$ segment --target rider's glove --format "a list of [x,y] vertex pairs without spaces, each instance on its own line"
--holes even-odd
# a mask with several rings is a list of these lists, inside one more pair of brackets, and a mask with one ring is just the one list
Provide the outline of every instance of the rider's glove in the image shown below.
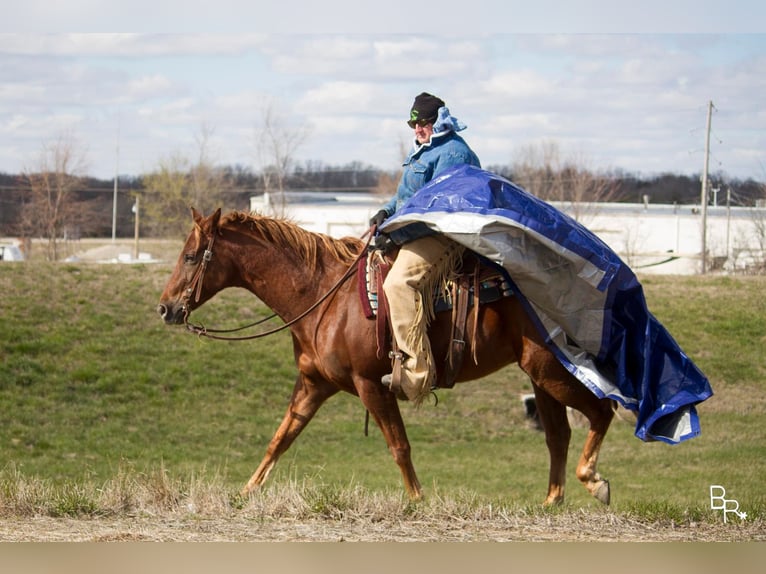
[[372,245],[369,250],[377,250],[386,253],[393,248],[395,245],[388,235],[384,233],[378,233],[375,237]]
[[380,227],[381,224],[388,218],[388,214],[386,210],[382,209],[376,213],[370,220],[370,226]]

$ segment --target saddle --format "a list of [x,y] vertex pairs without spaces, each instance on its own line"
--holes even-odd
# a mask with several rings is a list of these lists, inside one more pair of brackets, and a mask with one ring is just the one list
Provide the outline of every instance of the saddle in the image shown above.
[[[513,291],[502,270],[494,264],[470,251],[466,251],[460,267],[461,271],[454,279],[447,281],[446,287],[437,288],[433,294],[435,313],[451,310],[451,343],[446,353],[444,373],[435,382],[435,388],[453,388],[463,361],[466,342],[467,323],[469,311],[474,305],[487,304],[513,295]],[[393,363],[392,391],[396,392],[399,387],[401,356],[391,332],[389,311],[382,285],[395,258],[397,252],[385,253],[380,250],[371,250],[366,257],[359,260],[358,275],[359,295],[367,318],[376,321],[376,340],[377,356],[381,359],[387,352]],[[472,333],[477,333],[478,310],[473,316],[474,323]],[[477,362],[474,345],[473,361]]]

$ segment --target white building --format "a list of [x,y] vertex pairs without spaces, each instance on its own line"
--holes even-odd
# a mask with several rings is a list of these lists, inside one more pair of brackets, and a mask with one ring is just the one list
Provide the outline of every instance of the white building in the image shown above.
[[381,207],[385,200],[372,194],[360,193],[286,192],[276,197],[268,193],[250,198],[250,210],[265,215],[285,217],[309,231],[326,234],[333,237],[354,236],[360,237],[369,229],[369,220]]
[[[626,204],[621,203],[569,204],[552,202],[555,206],[576,219],[597,235],[633,269],[644,273],[693,274],[701,271],[702,233],[702,215],[699,205]],[[251,198],[250,209],[263,214],[287,217],[306,229],[336,237],[347,236],[361,237],[367,230],[369,220],[380,208],[386,199],[370,194],[359,193],[287,192],[277,200],[267,194]],[[708,255],[706,270],[739,270],[766,261],[766,208],[722,207],[707,208],[705,242]]]
[[[636,204],[605,203],[580,205],[576,207],[557,205],[559,209],[570,214],[596,234],[632,268],[646,273],[691,274],[700,272],[703,236],[702,215],[699,205]],[[705,243],[708,256],[706,266],[707,270],[739,270],[766,262],[766,208],[726,207],[712,207],[707,207]]]

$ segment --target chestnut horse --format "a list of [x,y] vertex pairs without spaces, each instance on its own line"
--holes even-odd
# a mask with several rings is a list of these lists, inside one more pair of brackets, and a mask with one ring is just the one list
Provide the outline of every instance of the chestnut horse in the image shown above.
[[[220,209],[206,218],[192,208],[194,227],[186,241],[175,268],[161,296],[157,311],[168,325],[187,322],[188,314],[228,286],[248,289],[282,319],[290,324],[298,373],[287,412],[269,444],[265,456],[243,490],[245,495],[263,483],[277,462],[327,399],[342,390],[358,396],[381,430],[390,451],[401,472],[406,490],[413,500],[422,496],[421,488],[411,460],[410,446],[396,397],[379,381],[391,368],[390,359],[377,357],[375,322],[365,317],[354,274],[348,272],[365,246],[360,239],[347,237],[339,240],[305,230],[285,220],[234,212],[222,217]],[[475,334],[473,317],[468,317],[465,356],[477,359],[464,361],[456,381],[473,381],[516,361],[531,379],[550,457],[549,484],[545,505],[563,502],[567,456],[571,433],[566,410],[567,405],[583,413],[591,424],[576,470],[576,476],[595,498],[608,505],[610,496],[609,483],[596,472],[598,453],[613,416],[612,400],[600,399],[575,379],[553,355],[516,297],[506,297],[470,310],[479,315]],[[441,312],[431,323],[429,333],[435,357],[445,356],[450,336],[450,312]]]

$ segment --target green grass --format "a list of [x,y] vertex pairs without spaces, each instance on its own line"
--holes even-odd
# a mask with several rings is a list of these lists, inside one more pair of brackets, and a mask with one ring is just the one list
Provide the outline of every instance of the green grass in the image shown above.
[[[289,333],[248,342],[224,342],[198,339],[180,328],[163,325],[154,309],[171,268],[167,265],[131,265],[53,264],[34,262],[0,265],[0,414],[0,471],[49,483],[58,498],[51,512],[66,515],[94,513],[92,498],[83,485],[113,482],[127,465],[139,474],[166,473],[171,479],[212,478],[235,494],[254,471],[287,406],[295,375]],[[766,313],[766,278],[647,277],[643,281],[650,308],[710,379],[716,395],[699,407],[703,435],[680,445],[645,444],[634,437],[631,424],[615,420],[601,453],[600,470],[612,483],[612,509],[647,515],[711,516],[708,488],[720,483],[751,517],[763,516],[766,467]],[[548,458],[542,434],[528,429],[518,396],[532,388],[524,375],[513,366],[483,380],[439,393],[439,405],[402,406],[416,467],[427,495],[469,496],[525,507],[541,503],[547,486]],[[402,480],[378,430],[371,425],[369,437],[364,437],[364,410],[356,398],[345,394],[331,398],[280,462],[269,480],[277,485],[306,480],[327,486],[313,503],[318,512],[345,504],[341,488],[352,483],[371,492],[400,492]],[[195,320],[216,327],[235,326],[270,313],[259,301],[243,291],[228,291],[195,313]],[[567,508],[599,507],[576,481],[574,467],[586,430],[575,428],[570,456]]]

